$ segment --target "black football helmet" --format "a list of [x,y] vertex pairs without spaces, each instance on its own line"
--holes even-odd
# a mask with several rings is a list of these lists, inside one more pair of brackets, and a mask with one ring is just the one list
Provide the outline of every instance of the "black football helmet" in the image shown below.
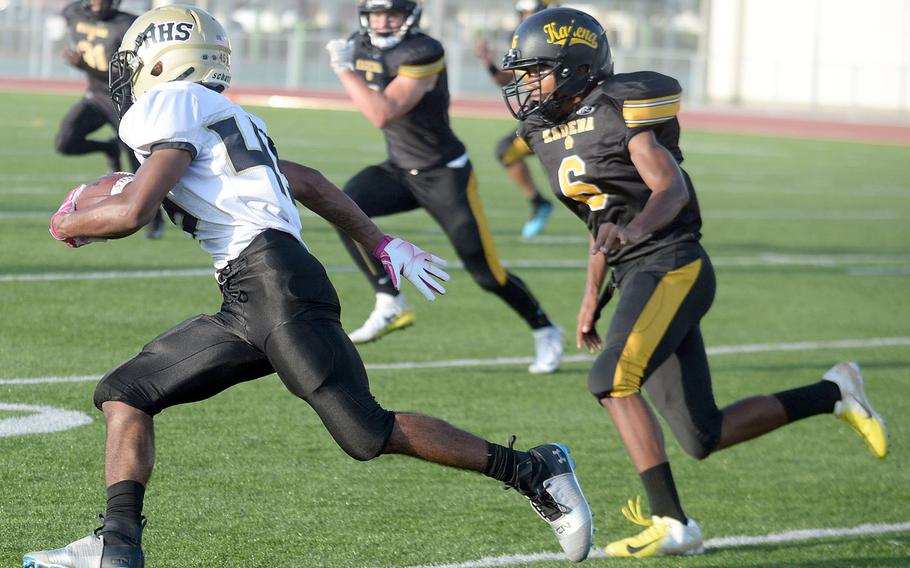
[[81,8],[100,20],[106,20],[115,14],[120,4],[120,0],[101,0],[99,4],[99,12],[92,11],[93,0],[81,0]]
[[[422,8],[418,0],[358,0],[358,10],[361,33],[368,35],[372,44],[381,49],[387,49],[395,46],[413,30],[417,29],[421,15]],[[381,34],[370,30],[369,14],[381,12],[397,12],[405,13],[405,21],[395,34]]]
[[[502,69],[513,72],[514,80],[502,88],[505,102],[514,116],[521,121],[538,112],[548,122],[557,123],[572,110],[567,101],[587,93],[595,85],[613,74],[613,61],[606,34],[602,26],[591,16],[575,9],[559,7],[541,11],[528,18],[515,31],[511,48],[503,58]],[[555,76],[556,86],[546,97],[541,96],[541,81],[551,75]],[[528,73],[533,71],[536,76],[529,80]]]

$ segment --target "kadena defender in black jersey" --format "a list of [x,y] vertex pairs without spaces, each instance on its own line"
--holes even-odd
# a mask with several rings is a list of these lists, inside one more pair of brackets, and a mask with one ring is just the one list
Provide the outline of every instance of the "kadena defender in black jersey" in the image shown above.
[[[535,344],[535,359],[528,369],[532,373],[551,373],[559,368],[563,351],[562,330],[553,324],[523,281],[503,268],[499,261],[477,189],[477,182],[466,149],[449,126],[449,96],[444,48],[438,41],[418,31],[421,5],[413,0],[359,0],[360,31],[346,39],[333,40],[327,44],[332,66],[352,101],[371,123],[382,130],[386,141],[388,160],[362,169],[342,188],[370,218],[424,208],[445,232],[470,275],[479,286],[500,298],[531,328]],[[416,316],[403,295],[393,288],[377,263],[360,245],[340,234],[355,263],[368,278],[376,294],[376,307],[362,326],[348,334],[355,343],[370,342],[413,324]]]
[[[108,124],[116,130],[119,125],[119,117],[110,97],[108,86],[108,63],[112,54],[118,49],[125,32],[137,16],[118,10],[119,0],[76,0],[65,7],[62,14],[66,23],[69,45],[60,53],[64,62],[84,73],[87,80],[87,88],[81,100],[69,110],[63,119],[55,140],[56,150],[64,155],[82,155],[94,152],[106,154],[108,167],[112,171],[122,170],[120,161],[121,145],[116,136],[107,140],[92,140],[87,137]],[[133,171],[139,163],[132,159]]]
[[[699,323],[714,299],[715,281],[710,259],[699,243],[701,223],[694,185],[683,169],[677,117],[682,93],[677,80],[649,71],[615,74],[606,32],[591,15],[568,8],[554,8],[531,16],[517,28],[502,68],[514,72],[513,81],[502,89],[506,103],[521,123],[519,134],[546,168],[554,194],[587,225],[590,236],[588,275],[576,332],[577,345],[593,352],[601,350],[589,374],[589,389],[609,413],[640,476],[650,503],[650,519],[631,499],[624,511],[629,519],[647,527],[641,534],[611,543],[605,548],[609,556],[635,557],[700,553],[704,548],[698,524],[683,512],[668,462],[658,421],[640,393],[643,385],[686,452],[698,459],[811,415],[832,413],[854,427],[878,458],[887,455],[887,433],[883,419],[870,407],[856,363],[836,364],[815,384],[769,395],[750,397],[719,410],[715,402]],[[594,324],[615,287],[622,291],[604,342]],[[613,272],[606,290],[600,295],[609,269]]]

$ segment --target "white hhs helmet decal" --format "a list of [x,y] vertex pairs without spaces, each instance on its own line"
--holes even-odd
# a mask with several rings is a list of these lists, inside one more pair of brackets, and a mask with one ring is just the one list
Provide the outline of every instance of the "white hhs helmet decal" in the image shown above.
[[157,84],[172,81],[187,81],[207,84],[224,90],[229,86],[231,78],[230,63],[230,43],[226,32],[221,24],[205,10],[194,6],[170,5],[160,7],[147,12],[135,20],[125,34],[119,50],[112,58],[109,79],[112,98],[122,114],[136,100]]

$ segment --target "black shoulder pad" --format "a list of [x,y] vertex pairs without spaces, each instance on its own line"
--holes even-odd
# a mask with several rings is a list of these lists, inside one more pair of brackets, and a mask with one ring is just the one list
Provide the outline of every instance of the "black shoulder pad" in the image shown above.
[[400,66],[422,66],[434,63],[443,58],[445,54],[442,44],[436,40],[424,34],[416,34],[400,44],[399,49],[401,53]]
[[671,77],[650,71],[614,75],[602,86],[604,94],[622,104],[623,117],[628,128],[633,128],[657,124],[671,120],[677,115],[680,109],[682,90],[677,80]]

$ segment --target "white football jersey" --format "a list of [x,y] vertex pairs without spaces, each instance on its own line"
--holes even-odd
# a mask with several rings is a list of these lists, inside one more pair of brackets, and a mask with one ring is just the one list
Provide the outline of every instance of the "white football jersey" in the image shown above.
[[195,83],[179,82],[160,83],[142,96],[124,115],[119,130],[121,139],[133,149],[141,163],[157,148],[179,148],[189,150],[194,157],[189,167],[165,200],[164,207],[177,224],[199,242],[204,250],[212,255],[216,270],[222,268],[233,259],[259,234],[270,227],[293,235],[302,242],[300,218],[285,178],[277,166],[278,158],[269,142],[265,123],[219,93]]

